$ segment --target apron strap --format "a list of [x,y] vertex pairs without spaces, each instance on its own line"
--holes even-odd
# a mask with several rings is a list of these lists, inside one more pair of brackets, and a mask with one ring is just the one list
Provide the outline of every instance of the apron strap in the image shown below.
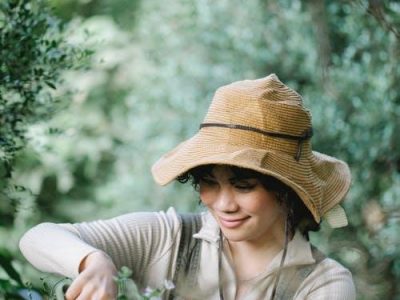
[[190,290],[196,286],[196,282],[198,271],[200,264],[200,260],[201,240],[193,238],[193,234],[197,233],[201,229],[202,223],[200,214],[191,214],[179,214],[181,221],[181,236],[179,245],[173,282],[175,284],[175,288],[171,293],[169,297],[170,300],[174,299],[177,292],[181,289],[186,291]]
[[315,263],[309,265],[301,266],[297,267],[295,271],[291,276],[284,276],[283,280],[280,281],[278,285],[276,295],[276,299],[281,300],[288,300],[293,298],[300,286],[307,277],[313,272],[320,262],[324,260],[326,257],[322,252],[312,245],[311,248],[313,256],[315,260]]

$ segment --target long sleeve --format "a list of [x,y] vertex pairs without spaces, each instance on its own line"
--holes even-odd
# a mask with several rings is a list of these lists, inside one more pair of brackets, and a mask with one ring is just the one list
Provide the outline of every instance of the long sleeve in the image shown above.
[[77,231],[72,225],[66,224],[61,225],[50,223],[42,223],[27,231],[20,241],[20,250],[27,260],[36,268],[44,272],[54,273],[70,277],[77,276],[80,261],[90,253],[97,250],[97,249],[81,240]]
[[145,274],[147,269],[160,260],[165,260],[164,269],[159,271],[166,276],[172,267],[167,265],[174,261],[173,256],[175,252],[177,236],[180,232],[180,222],[175,210],[171,208],[167,212],[151,213],[133,213],[120,216],[112,219],[74,224],[62,224],[44,223],[36,226],[27,232],[20,241],[20,247],[21,251],[31,264],[41,271],[55,273],[71,277],[77,276],[80,263],[89,253],[99,250],[103,251],[111,257],[117,268],[124,266],[130,267],[134,273],[134,277]]

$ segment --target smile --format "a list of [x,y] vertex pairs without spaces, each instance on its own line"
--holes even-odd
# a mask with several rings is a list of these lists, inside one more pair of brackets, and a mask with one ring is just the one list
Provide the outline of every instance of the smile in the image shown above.
[[234,219],[230,219],[224,218],[219,217],[219,220],[221,224],[223,227],[231,229],[231,228],[235,228],[240,226],[250,218],[250,216],[247,217]]

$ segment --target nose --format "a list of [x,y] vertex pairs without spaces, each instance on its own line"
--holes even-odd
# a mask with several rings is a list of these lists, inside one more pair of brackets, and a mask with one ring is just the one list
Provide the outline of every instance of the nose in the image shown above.
[[215,203],[214,208],[215,209],[221,212],[228,213],[236,212],[237,211],[239,207],[236,201],[235,200],[235,196],[232,190],[228,188],[223,188],[219,190]]

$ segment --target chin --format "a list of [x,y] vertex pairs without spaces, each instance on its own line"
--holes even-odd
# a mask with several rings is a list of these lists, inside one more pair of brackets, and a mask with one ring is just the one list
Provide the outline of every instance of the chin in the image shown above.
[[242,232],[233,232],[233,230],[230,230],[222,229],[222,232],[225,238],[230,241],[235,242],[239,242],[249,240],[250,236],[249,235]]

